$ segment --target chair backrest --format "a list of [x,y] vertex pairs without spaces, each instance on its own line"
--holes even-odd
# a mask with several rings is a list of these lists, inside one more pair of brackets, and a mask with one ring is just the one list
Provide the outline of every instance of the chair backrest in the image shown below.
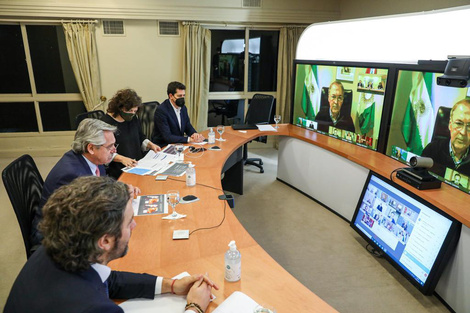
[[78,126],[83,119],[88,118],[100,119],[105,113],[101,110],[94,110],[96,111],[91,111],[79,114],[76,117],[76,127],[78,127]]
[[2,173],[2,179],[14,210],[21,230],[28,259],[31,254],[32,247],[30,238],[31,234],[32,222],[40,201],[44,182],[40,174],[34,161],[30,155],[24,155],[14,161],[5,168]]
[[259,94],[255,94],[252,99],[248,108],[245,120],[246,125],[247,124],[270,123],[272,115],[274,102],[274,96],[270,95]]
[[145,102],[142,106],[137,113],[137,115],[141,123],[142,130],[146,137],[146,138],[151,139],[152,134],[154,126],[154,113],[156,109],[160,102],[154,101],[151,102]]
[[436,116],[435,122],[432,139],[430,140],[433,141],[439,139],[449,139],[450,137],[450,131],[448,127],[450,118],[450,114],[451,108],[449,107],[444,107],[440,106],[438,110]]

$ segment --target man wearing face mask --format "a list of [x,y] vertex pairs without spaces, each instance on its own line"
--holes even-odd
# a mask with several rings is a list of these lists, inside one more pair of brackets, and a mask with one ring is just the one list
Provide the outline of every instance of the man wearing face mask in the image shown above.
[[197,132],[191,124],[185,103],[185,85],[175,81],[170,83],[167,88],[168,99],[161,103],[157,108],[154,115],[154,129],[152,137],[152,141],[162,147],[169,144],[174,143],[202,142],[204,139],[203,135],[197,133]]
[[117,179],[121,175],[123,167],[132,167],[137,165],[137,161],[143,157],[145,151],[150,150],[157,152],[161,150],[159,146],[155,144],[145,137],[142,131],[140,120],[135,115],[142,103],[141,99],[133,89],[122,89],[117,92],[109,102],[107,112],[108,113],[100,119],[109,124],[117,127],[117,131],[115,135],[117,150],[107,170],[108,175]]

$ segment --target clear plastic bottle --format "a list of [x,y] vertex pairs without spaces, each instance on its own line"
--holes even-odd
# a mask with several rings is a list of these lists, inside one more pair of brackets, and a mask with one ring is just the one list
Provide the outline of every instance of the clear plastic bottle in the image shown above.
[[190,162],[189,161],[189,165],[186,171],[186,185],[189,187],[195,186],[196,184],[196,174],[195,165]]
[[208,144],[215,144],[215,131],[214,133],[212,126],[209,131],[208,138]]
[[232,240],[229,244],[230,249],[225,253],[225,279],[229,282],[235,282],[241,279],[241,255],[236,246],[235,241]]

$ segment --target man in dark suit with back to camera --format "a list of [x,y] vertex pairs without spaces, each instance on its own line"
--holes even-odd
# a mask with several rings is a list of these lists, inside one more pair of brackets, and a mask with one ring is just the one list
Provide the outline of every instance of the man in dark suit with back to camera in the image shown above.
[[174,81],[168,84],[167,90],[168,98],[157,107],[154,114],[154,128],[152,136],[152,142],[153,142],[161,147],[174,143],[202,142],[204,139],[203,135],[197,133],[197,132],[191,124],[185,103],[185,91],[186,87],[182,83]]
[[443,177],[444,177],[446,168],[449,168],[467,176],[470,176],[470,156],[469,152],[470,140],[470,100],[463,99],[454,104],[451,110],[448,127],[450,131],[450,139],[439,139],[431,142],[426,146],[421,155],[424,157],[429,157],[433,159],[435,165],[429,170],[431,171]]
[[27,312],[44,313],[66,312],[71,313],[86,312],[90,313],[123,312],[110,298],[122,299],[139,298],[153,299],[156,294],[172,292],[181,295],[187,295],[186,313],[205,311],[210,301],[212,287],[219,289],[207,276],[195,275],[176,280],[145,274],[113,271],[107,266],[108,262],[126,255],[132,231],[136,226],[132,207],[133,187],[108,177],[87,176],[78,178],[71,183],[61,187],[52,194],[43,209],[44,217],[39,226],[44,237],[42,246],[29,258],[12,287],[4,309],[5,313]]
[[344,88],[341,82],[335,81],[330,84],[328,91],[328,97],[329,109],[322,109],[317,115],[314,121],[318,122],[318,130],[325,132],[329,132],[329,126],[333,126],[340,129],[349,131],[354,133],[355,129],[353,121],[350,115],[350,112],[346,112],[342,114],[341,110],[343,105],[344,97]]
[[[39,244],[42,238],[37,229],[38,224],[42,217],[42,208],[52,193],[61,186],[69,183],[79,176],[105,176],[106,172],[103,164],[107,164],[111,161],[116,150],[114,132],[116,131],[116,127],[97,119],[86,118],[82,121],[77,128],[71,150],[65,153],[55,166],[52,168],[45,181],[38,210],[35,214],[33,221],[31,239],[32,245],[35,246]],[[138,188],[135,193],[139,193]]]

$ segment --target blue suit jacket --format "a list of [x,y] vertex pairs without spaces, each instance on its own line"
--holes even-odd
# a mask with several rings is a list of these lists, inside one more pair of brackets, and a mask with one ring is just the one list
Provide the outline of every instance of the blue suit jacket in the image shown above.
[[[124,312],[121,308],[108,298],[105,287],[96,271],[92,267],[85,271],[76,273],[64,271],[47,255],[44,247],[40,247],[28,260],[18,276],[11,290],[4,309],[4,313],[23,312],[49,313],[62,312],[76,313],[81,312],[94,312],[98,313],[109,312]],[[156,276],[151,275],[112,271],[107,281],[109,288],[109,297],[118,299],[141,298],[154,299]]]
[[162,147],[168,144],[175,143],[188,143],[188,137],[197,132],[190,123],[190,121],[186,106],[181,107],[181,130],[179,126],[177,117],[169,99],[165,99],[156,109],[154,115],[154,128],[152,136],[152,142]]
[[[42,237],[37,230],[37,226],[42,217],[42,208],[52,193],[61,186],[66,185],[73,181],[76,178],[82,176],[89,176],[94,175],[83,156],[70,150],[71,151],[66,152],[58,162],[52,169],[46,179],[43,187],[41,199],[38,209],[33,220],[31,239],[32,245],[38,245],[42,239]],[[105,177],[106,173],[103,165],[99,165],[100,175]]]

